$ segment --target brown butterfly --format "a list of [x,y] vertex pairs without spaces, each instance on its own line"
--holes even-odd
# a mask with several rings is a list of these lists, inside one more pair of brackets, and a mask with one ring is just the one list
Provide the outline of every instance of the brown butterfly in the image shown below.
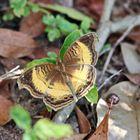
[[94,65],[96,64],[97,58],[97,52],[95,51],[95,47],[94,45],[97,38],[94,33],[88,33],[73,43],[67,50],[64,55],[63,60],[62,60],[58,57],[56,64],[51,64],[49,63],[38,65],[24,72],[21,75],[18,79],[18,84],[20,89],[23,88],[27,89],[33,97],[43,99],[43,102],[50,107],[55,110],[61,109],[62,108],[68,105],[74,101],[76,101],[86,95],[88,92],[93,86],[95,82],[96,78],[96,71]]

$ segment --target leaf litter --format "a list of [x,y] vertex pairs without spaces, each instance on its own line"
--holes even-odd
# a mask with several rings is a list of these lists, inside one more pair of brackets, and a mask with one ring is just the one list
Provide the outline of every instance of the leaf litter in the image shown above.
[[[109,125],[109,128],[106,127],[105,131],[106,131],[105,136],[109,129],[109,140],[118,139],[127,139],[128,134],[129,135],[131,140],[135,138],[135,135],[137,131],[136,130],[132,139],[132,135],[134,131],[135,130],[130,131],[129,127],[131,127],[129,121],[128,122],[129,119],[132,125],[133,123],[133,119],[134,121],[134,126],[138,121],[139,115],[136,116],[136,114],[139,114],[139,106],[138,102],[139,96],[138,88],[139,84],[139,77],[138,79],[139,73],[139,62],[138,64],[139,57],[137,57],[137,54],[135,50],[131,49],[129,53],[130,54],[134,51],[132,58],[135,58],[131,62],[129,54],[128,56],[122,52],[125,64],[129,72],[128,74],[127,72],[127,78],[136,85],[134,85],[129,82],[123,85],[123,83],[119,83],[119,86],[118,84],[113,86],[105,95],[114,92],[118,94],[119,94],[120,100],[121,102],[113,107],[112,110],[111,115],[110,117],[108,111],[107,113],[108,108],[107,104],[101,99],[100,99],[97,107],[99,123],[98,121],[98,125],[102,127],[97,127],[96,131],[103,133],[103,128],[102,121],[106,124],[105,126]],[[6,59],[10,57],[17,58],[25,57],[29,57],[31,59],[43,57],[45,56],[44,50],[42,48],[43,52],[43,53],[37,49],[35,48],[38,46],[36,42],[32,37],[37,37],[41,35],[43,28],[43,27],[40,23],[41,17],[37,17],[37,23],[35,18],[30,15],[30,16],[22,19],[20,26],[20,30],[24,33],[18,32],[18,37],[14,38],[15,34],[16,31],[13,31],[9,29],[11,34],[12,34],[10,38],[7,35],[10,33],[6,33],[7,38],[3,37],[1,38],[4,38],[5,42],[10,43],[5,45],[3,43],[1,48],[4,46],[5,52],[0,50],[0,55]],[[80,5],[81,10],[85,11],[85,13],[89,13],[92,17],[94,16],[97,21],[99,20],[103,6],[103,2],[102,1],[96,2],[92,2],[95,0],[88,0],[91,2],[83,2],[84,8],[82,10],[82,4],[81,6],[78,2],[78,5]],[[71,137],[68,139],[80,140],[84,139],[87,135],[89,127],[88,121],[86,116],[84,115],[86,111],[82,110],[78,113],[81,126],[79,125],[79,129],[83,129],[82,131],[80,130],[79,134],[75,134]],[[9,101],[11,102],[7,97],[9,98],[10,96],[8,92],[8,96],[3,96],[0,100],[1,102],[1,99],[7,102]],[[114,60],[112,65],[112,63],[111,62],[110,68],[116,64],[115,60],[117,59],[122,62],[119,57],[113,57]],[[139,43],[138,39],[134,40],[135,37],[133,37],[129,36],[129,38]],[[8,119],[5,119],[5,123],[9,121],[8,114],[4,116],[8,118]],[[39,101],[33,100],[33,101],[36,105]],[[129,101],[133,100],[131,104],[127,103],[128,99]],[[10,40],[11,39],[15,41],[11,43]],[[36,54],[34,56],[34,50],[36,50]],[[87,133],[81,134],[81,132],[86,132],[87,130]],[[32,23],[34,26],[30,29]],[[21,51],[19,52],[15,52],[19,49]],[[21,100],[26,103],[21,97],[20,101]],[[107,139],[106,137],[104,138],[100,140],[103,140]],[[138,119],[135,120],[134,120],[134,116]],[[14,51],[14,54],[13,52],[12,54],[10,50]],[[32,107],[33,105],[31,102],[30,106]],[[95,136],[93,132],[92,131],[93,136],[92,138]],[[23,58],[22,60],[26,61],[27,60]],[[5,65],[8,65],[5,60]],[[126,98],[121,96],[123,95],[127,97]],[[108,117],[109,119],[109,124],[107,124],[108,122]],[[22,49],[24,53],[21,53]],[[23,91],[24,94],[27,91]],[[10,64],[9,68],[12,67]],[[112,80],[110,83],[113,84]],[[86,8],[85,5],[88,4]],[[15,43],[17,41],[18,45]],[[87,7],[90,7],[90,8],[87,9]],[[132,90],[135,89],[135,92]],[[10,128],[12,127],[9,124]],[[19,137],[16,139],[19,140]],[[90,14],[92,13],[96,13],[94,14]],[[8,45],[8,49],[6,49],[7,47]],[[117,67],[119,67],[118,63]],[[114,68],[116,69],[116,65]],[[136,94],[134,93],[136,92],[138,93]],[[130,95],[134,94],[134,96]],[[87,124],[85,123],[87,120]],[[121,16],[122,14],[119,13]],[[138,63],[135,65],[133,64]],[[8,87],[5,88],[8,89]],[[2,132],[1,129],[0,132]]]

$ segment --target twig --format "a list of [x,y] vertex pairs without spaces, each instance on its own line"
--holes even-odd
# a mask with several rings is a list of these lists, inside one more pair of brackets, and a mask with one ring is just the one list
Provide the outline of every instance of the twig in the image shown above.
[[65,123],[65,122],[69,117],[75,106],[75,102],[66,107],[57,112],[53,118],[53,121],[59,123]]
[[20,66],[19,65],[17,66],[8,72],[0,76],[0,82],[4,80],[11,79],[15,79],[19,77],[23,71],[23,70],[19,68]]
[[117,75],[121,73],[123,70],[122,69],[112,75],[107,79],[103,82],[104,83],[100,85],[98,89],[99,92],[112,78]]
[[134,22],[133,20],[133,24],[131,24],[131,25],[123,34],[116,42],[112,47],[109,53],[106,61],[104,65],[100,80],[98,81],[102,81],[103,79],[103,77],[107,69],[113,54],[116,48],[124,39],[130,32],[135,26],[135,25],[137,21],[137,17]]
[[105,22],[110,20],[110,18],[112,11],[114,5],[116,0],[105,0],[103,10],[100,21],[100,25],[101,24]]

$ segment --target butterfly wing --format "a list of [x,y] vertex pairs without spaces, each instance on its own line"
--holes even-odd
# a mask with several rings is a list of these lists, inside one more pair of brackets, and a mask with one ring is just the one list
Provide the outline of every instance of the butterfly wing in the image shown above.
[[36,97],[37,98],[42,98],[45,104],[46,104],[55,110],[56,110],[60,109],[74,101],[73,96],[70,89],[67,84],[64,78],[64,75],[67,75],[72,83],[73,87],[74,85],[74,90],[78,99],[85,95],[92,86],[94,84],[96,77],[96,72],[94,66],[90,65],[96,63],[97,55],[93,43],[94,45],[94,38],[93,34],[89,34],[84,36],[74,43],[67,51],[64,56],[64,58],[63,62],[65,66],[65,71],[61,70],[59,71],[54,64],[45,64],[36,66],[33,68],[25,72],[19,77],[18,82],[19,88],[24,88],[28,90],[32,96]]
[[90,64],[95,65],[97,61],[97,52],[95,50],[95,45],[94,47],[95,42],[97,39],[97,38],[96,34],[93,33],[89,33],[83,36],[78,40],[71,45],[66,52],[64,56],[63,62],[65,65],[69,64],[67,65],[74,64]]
[[69,88],[66,84],[61,74],[58,70],[55,69],[56,66],[52,64],[46,64],[42,65],[39,65],[25,72],[19,77],[17,81],[20,89],[24,88],[28,90],[33,97],[43,99],[44,103],[55,110],[56,110],[60,109],[73,101],[73,98],[71,92]]
[[76,96],[79,98],[85,96],[92,87],[95,82],[96,76],[96,71],[94,67],[95,63],[96,65],[97,57],[97,52],[95,51],[95,47],[94,45],[96,38],[95,34],[91,33],[85,35],[75,42],[66,52],[64,56],[63,62],[65,66],[66,72],[70,79],[75,90]]

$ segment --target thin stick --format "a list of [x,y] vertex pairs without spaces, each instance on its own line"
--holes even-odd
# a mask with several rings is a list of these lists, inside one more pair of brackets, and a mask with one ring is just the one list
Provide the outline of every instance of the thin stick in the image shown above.
[[109,53],[106,61],[104,65],[102,73],[100,79],[100,83],[103,79],[103,77],[107,69],[113,54],[118,45],[120,44],[131,31],[135,26],[135,24],[137,20],[136,18],[135,21],[133,23],[123,34],[116,42],[112,47]]
[[122,69],[112,75],[107,79],[103,82],[104,83],[100,85],[98,89],[99,92],[103,87],[104,86],[115,76],[121,73],[123,70]]
[[7,79],[15,79],[19,77],[23,71],[23,70],[18,68],[21,67],[19,65],[17,66],[8,72],[0,76],[0,82]]

